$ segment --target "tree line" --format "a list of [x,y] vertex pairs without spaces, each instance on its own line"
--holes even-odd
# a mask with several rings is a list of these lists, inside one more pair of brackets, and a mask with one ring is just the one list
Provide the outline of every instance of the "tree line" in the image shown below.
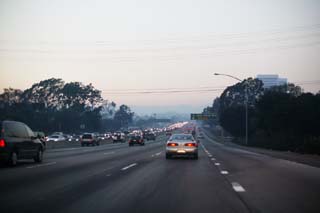
[[116,130],[122,127],[128,126],[132,121],[134,114],[128,106],[122,105],[116,110],[116,103],[105,100],[101,97],[101,91],[98,90],[91,84],[86,85],[80,82],[74,82],[66,83],[61,79],[52,78],[33,84],[30,88],[23,90],[8,88],[0,95],[0,120],[15,120],[23,122],[27,124],[34,130],[48,132],[61,131],[73,133],[85,131],[103,131]]
[[219,98],[215,99],[213,105],[204,109],[204,112],[216,113],[218,119],[212,122],[220,124],[228,133],[235,137],[235,142],[244,143],[245,131],[245,102],[248,101],[248,112],[249,146],[254,146],[278,150],[293,151],[295,152],[306,153],[320,154],[320,94],[304,93],[300,87],[290,83],[285,85],[276,86],[266,89],[263,88],[263,82],[258,79],[249,78],[225,89]]

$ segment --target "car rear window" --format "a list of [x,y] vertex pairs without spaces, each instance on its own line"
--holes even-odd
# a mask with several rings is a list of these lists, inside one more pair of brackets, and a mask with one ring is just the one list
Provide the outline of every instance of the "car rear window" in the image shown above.
[[131,136],[130,138],[134,140],[138,140],[142,138],[139,136]]
[[26,129],[24,124],[19,122],[13,122],[9,121],[11,122],[5,122],[4,125],[4,130],[5,136],[10,137],[25,138],[29,137]]
[[194,138],[190,135],[173,135],[171,138],[171,140],[194,140]]
[[90,134],[86,134],[81,137],[84,139],[92,139],[92,135]]

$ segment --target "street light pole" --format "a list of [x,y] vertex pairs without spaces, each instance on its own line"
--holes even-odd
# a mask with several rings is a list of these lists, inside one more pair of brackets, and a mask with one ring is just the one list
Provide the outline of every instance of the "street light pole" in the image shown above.
[[245,108],[246,114],[246,120],[245,118],[246,126],[246,131],[245,129],[246,133],[245,144],[248,145],[248,82],[246,82],[246,88],[245,86],[246,90],[245,88],[246,92],[246,97],[245,106],[246,110]]
[[[248,145],[248,84],[249,83],[245,82],[245,118],[246,116],[245,121],[245,144]],[[214,75],[218,75],[225,76],[232,78],[240,82],[244,81],[242,80],[241,79],[231,75],[218,73],[214,73]]]

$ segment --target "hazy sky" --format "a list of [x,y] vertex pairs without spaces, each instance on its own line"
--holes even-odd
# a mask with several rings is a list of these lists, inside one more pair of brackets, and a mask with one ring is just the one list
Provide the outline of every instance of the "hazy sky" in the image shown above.
[[[242,78],[264,74],[278,74],[292,82],[302,83],[306,91],[320,91],[320,0],[223,0],[219,1],[209,0],[121,0],[114,1],[100,0],[0,0],[0,88],[10,87],[24,89],[41,80],[53,77],[60,78],[66,81],[79,81],[92,84],[103,92],[103,96],[118,103],[125,103],[131,105],[184,105],[203,106],[211,104],[213,98],[220,94],[223,87],[235,83],[232,79],[212,75],[216,72],[227,73]],[[209,87],[218,90],[187,93],[153,94],[126,94],[130,92],[139,92],[142,88],[151,91],[167,88],[178,88],[176,90],[204,90]]]

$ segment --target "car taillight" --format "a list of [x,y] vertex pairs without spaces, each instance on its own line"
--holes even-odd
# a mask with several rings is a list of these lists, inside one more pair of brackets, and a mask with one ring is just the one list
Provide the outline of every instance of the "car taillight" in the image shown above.
[[4,139],[0,139],[0,148],[4,148],[6,145],[5,140]]
[[186,143],[185,146],[192,147],[197,147],[197,144],[195,143]]
[[176,143],[168,143],[167,146],[171,146],[174,147],[179,145]]

